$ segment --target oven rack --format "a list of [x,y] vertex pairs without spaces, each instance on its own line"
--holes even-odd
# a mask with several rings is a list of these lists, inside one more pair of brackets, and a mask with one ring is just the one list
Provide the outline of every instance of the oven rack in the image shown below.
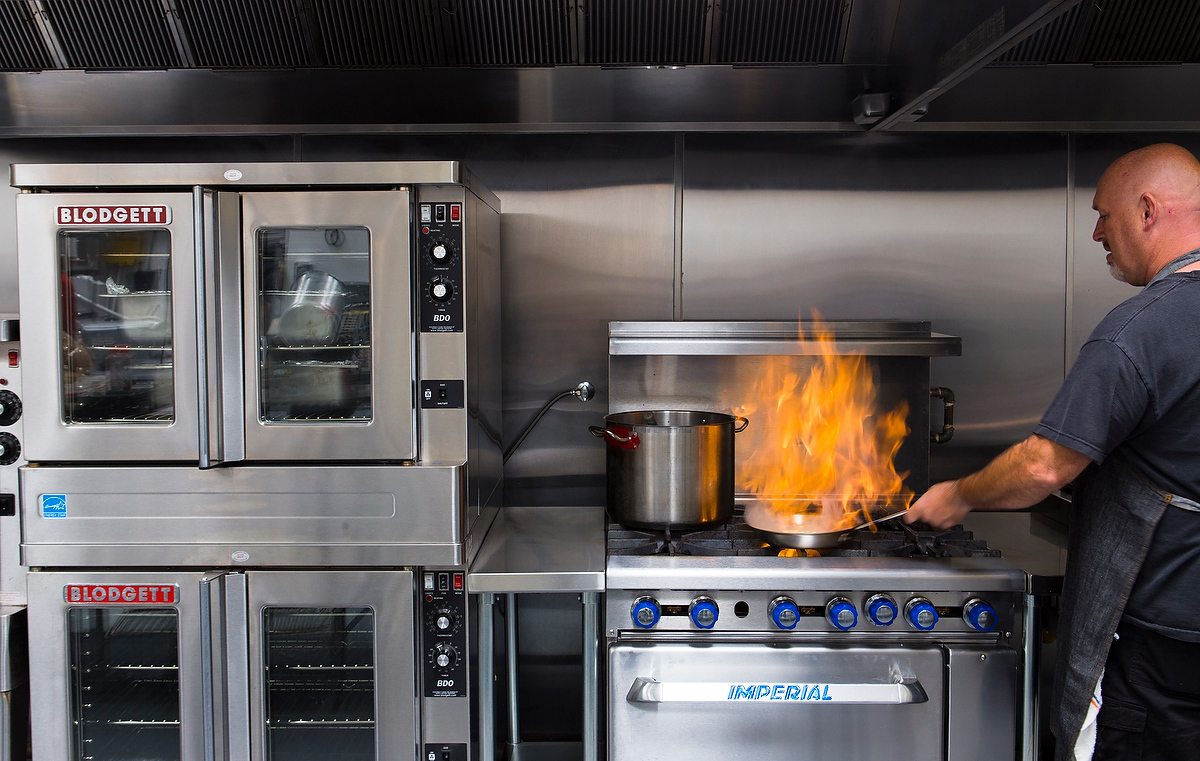
[[353,679],[340,678],[336,680],[295,680],[276,678],[271,677],[266,680],[267,687],[280,693],[295,693],[299,694],[311,692],[330,693],[331,688],[335,688],[338,694],[346,693],[373,692],[375,685],[375,678]]
[[172,608],[164,608],[156,610],[143,610],[123,611],[116,619],[112,626],[104,630],[105,639],[136,634],[163,634],[176,635],[178,631],[177,612]]
[[374,719],[289,719],[287,720],[268,720],[267,725],[268,729],[293,729],[302,728],[325,729],[353,729],[372,728],[376,725]]

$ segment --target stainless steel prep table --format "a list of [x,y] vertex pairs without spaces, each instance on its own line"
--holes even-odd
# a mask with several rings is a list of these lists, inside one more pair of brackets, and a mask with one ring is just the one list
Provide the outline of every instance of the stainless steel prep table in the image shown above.
[[[507,507],[500,510],[468,574],[468,589],[481,595],[479,674],[494,674],[493,651],[493,609],[496,594],[508,594],[507,634],[508,638],[509,732],[513,745],[513,758],[520,758],[517,682],[515,598],[516,593],[580,593],[583,604],[583,645],[584,705],[582,758],[586,761],[598,761],[599,637],[599,594],[605,589],[605,515],[603,507]],[[493,715],[494,680],[480,679],[480,715]],[[494,738],[489,721],[481,722],[481,761],[493,761]]]

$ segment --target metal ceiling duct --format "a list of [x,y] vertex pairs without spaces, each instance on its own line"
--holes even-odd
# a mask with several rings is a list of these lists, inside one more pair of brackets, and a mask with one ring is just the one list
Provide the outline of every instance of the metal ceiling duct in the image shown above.
[[551,66],[574,63],[573,46],[572,3],[568,0],[441,0],[441,24],[445,32],[450,64],[472,66]]
[[54,67],[51,56],[40,36],[33,13],[29,6],[23,2],[0,2],[0,70],[19,71],[35,71]]
[[43,0],[44,9],[61,45],[68,68],[131,70],[172,68],[183,65],[165,19],[165,10],[159,0]]
[[1078,32],[1082,6],[1076,5],[997,58],[995,63],[1010,65],[1029,64],[1062,63],[1068,59]]
[[707,63],[706,34],[708,30],[708,0],[586,0],[584,22],[584,63],[618,65],[677,65]]
[[290,0],[240,0],[236,3],[225,0],[174,0],[179,10],[180,20],[193,50],[196,66],[218,68],[289,68],[316,65],[299,4]]
[[734,64],[839,63],[842,57],[851,2],[847,0],[725,0],[721,5],[713,62]]
[[417,67],[446,65],[437,26],[439,10],[434,0],[319,0],[308,6],[311,17],[311,29],[326,65],[342,67]]
[[1084,61],[1123,63],[1200,62],[1200,4],[1193,0],[1105,0],[1102,8],[1093,14],[1094,19],[1083,46],[1081,56]]

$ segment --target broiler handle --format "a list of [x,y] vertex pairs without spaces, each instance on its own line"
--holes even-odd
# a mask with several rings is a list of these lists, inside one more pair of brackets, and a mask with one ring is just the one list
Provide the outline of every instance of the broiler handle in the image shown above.
[[954,405],[955,401],[954,394],[949,388],[937,387],[930,390],[931,398],[942,399],[944,408],[942,429],[938,432],[930,432],[930,442],[939,444],[948,442],[954,435]]

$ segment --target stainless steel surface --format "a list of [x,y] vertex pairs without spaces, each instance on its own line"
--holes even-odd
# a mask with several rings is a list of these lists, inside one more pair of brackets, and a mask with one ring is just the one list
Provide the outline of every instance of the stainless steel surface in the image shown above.
[[689,135],[685,199],[685,318],[689,320],[793,320],[816,308],[825,319],[929,319],[936,330],[962,336],[962,360],[931,362],[931,385],[954,388],[957,400],[955,441],[930,453],[934,480],[967,472],[985,463],[998,449],[1029,434],[1062,381],[1066,141],[1052,136],[907,135],[902,138],[851,139],[831,136]]
[[496,720],[495,685],[495,666],[494,659],[495,643],[494,636],[495,594],[488,592],[479,594],[480,615],[478,657],[478,673],[488,678],[479,679],[478,694],[480,720],[478,730],[478,758],[482,761],[494,761],[496,748],[495,731]]
[[[0,606],[23,606],[27,604],[26,582],[27,564],[22,557],[21,545],[22,537],[20,509],[16,515],[0,516]],[[20,489],[19,468],[26,464],[23,450],[22,455],[10,465],[0,466],[0,493],[10,495],[19,501]],[[0,369],[0,382],[4,389],[16,395],[24,404],[27,400],[23,389],[21,367]],[[11,424],[0,429],[15,436],[23,448],[25,441],[24,430],[26,417],[23,408],[21,417]],[[9,351],[18,352],[18,364],[22,361],[20,344],[15,342],[0,342],[0,357],[7,358]]]
[[[413,429],[415,367],[413,363],[410,289],[403,286],[410,282],[410,199],[408,191],[246,193],[242,194],[245,334],[245,434],[248,460],[411,460],[417,455]],[[262,281],[258,232],[265,228],[328,228],[365,226],[369,232],[370,304],[370,398],[371,418],[365,421],[303,420],[272,421],[260,409],[269,378],[261,343],[272,327],[262,324],[261,297],[270,286]],[[339,390],[349,382],[335,377],[329,384]],[[318,397],[320,390],[306,386],[309,396]],[[323,258],[315,255],[311,259],[318,268]],[[284,355],[276,350],[274,359]]]
[[0,342],[10,342],[19,341],[20,330],[19,329],[20,321],[16,318],[7,318],[5,319],[0,319]]
[[245,424],[241,413],[245,404],[242,342],[243,330],[241,263],[241,203],[239,194],[231,192],[206,193],[206,207],[211,228],[205,231],[206,241],[210,244],[207,274],[210,279],[205,288],[211,300],[205,309],[209,317],[208,332],[208,365],[211,369],[208,378],[210,462],[235,463],[245,459]]
[[224,619],[225,653],[224,672],[227,710],[223,718],[227,729],[228,761],[251,761],[250,722],[251,700],[249,666],[249,617],[247,578],[245,574],[229,574],[224,578],[225,610],[226,614]]
[[[32,461],[196,461],[198,436],[197,405],[197,344],[194,267],[190,259],[195,245],[191,194],[178,193],[126,193],[72,194],[22,194],[18,201],[18,254],[21,260],[20,290],[25,307],[26,339],[23,343],[23,370],[27,401],[25,456]],[[73,205],[154,205],[171,207],[171,223],[141,227],[168,230],[170,241],[170,340],[172,359],[174,418],[168,423],[154,422],[64,423],[63,399],[66,392],[62,354],[62,319],[60,313],[59,231],[79,228],[58,223],[57,207]]]
[[260,571],[248,574],[250,687],[251,752],[254,758],[267,758],[264,682],[267,663],[263,610],[269,607],[301,607],[324,608],[369,607],[374,618],[373,653],[374,704],[372,708],[376,752],[382,759],[409,754],[417,744],[418,697],[413,616],[414,606],[413,575],[411,571],[313,571],[291,572]]
[[[632,703],[667,703],[671,702],[690,703],[724,702],[729,700],[729,687],[735,687],[737,683],[683,681],[679,682],[662,682],[646,677],[637,677],[630,688],[626,700]],[[928,702],[928,697],[918,680],[887,683],[849,683],[841,682],[827,686],[835,688],[834,694],[829,698],[839,703],[893,705]],[[829,694],[827,690],[818,692],[820,699]],[[785,697],[790,690],[785,690],[780,693]],[[793,690],[792,695],[800,694],[799,690]],[[783,685],[789,688],[802,685]]]
[[583,761],[597,761],[600,753],[600,733],[601,721],[600,706],[602,682],[600,667],[600,609],[599,594],[595,592],[584,592],[581,596],[583,607],[583,686],[584,692],[583,707]]
[[949,558],[928,560],[908,558],[813,558],[799,563],[797,558],[739,557],[736,564],[723,557],[662,557],[610,556],[607,562],[606,589],[642,590],[662,588],[666,579],[673,589],[774,590],[782,588],[821,589],[866,589],[875,587],[884,576],[896,575],[891,583],[895,591],[912,592],[969,588],[976,591],[1024,592],[1025,574],[1001,558]]
[[1019,732],[1021,728],[1020,716],[1014,708],[1021,705],[1021,651],[1003,648],[980,648],[951,645],[948,650],[949,731],[946,761],[1018,761],[1021,743]]
[[733,512],[735,435],[749,425],[747,419],[719,413],[672,410],[642,410],[606,415],[607,428],[591,427],[592,434],[606,439],[607,511],[613,519],[626,526],[656,528],[695,528],[723,523]]
[[[22,510],[26,561],[31,565],[57,566],[102,565],[208,566],[249,565],[392,565],[402,559],[411,564],[454,565],[463,563],[463,527],[458,517],[462,496],[462,467],[345,466],[222,468],[201,471],[186,467],[29,467],[22,469]],[[67,518],[42,518],[39,497],[43,494],[65,495]],[[130,532],[130,519],[142,519],[137,532]],[[236,551],[250,554],[240,561],[232,557]],[[170,495],[170,510],[164,509],[164,495]]]
[[470,569],[466,585],[474,592],[504,593],[509,592],[599,592],[605,589],[604,509],[596,507],[504,507],[499,513]]
[[610,322],[609,354],[613,356],[632,356],[649,355],[664,356],[695,355],[699,356],[820,355],[831,349],[838,354],[858,353],[871,356],[961,356],[962,346],[961,338],[931,332],[929,323],[880,321],[839,321],[827,323],[820,327],[833,335],[833,345],[812,338],[813,324],[800,322],[688,321],[662,323]]
[[[729,644],[700,648],[682,644],[609,645],[609,759],[675,759],[686,756],[709,758],[741,758],[749,748],[757,755],[782,757],[802,748],[816,758],[861,759],[887,758],[900,746],[913,758],[940,759],[945,738],[936,730],[945,720],[946,685],[943,680],[944,656],[938,648],[887,648],[796,646],[772,647],[762,644]],[[638,678],[652,677],[659,682],[717,682],[746,685],[828,685],[831,694],[837,684],[866,683],[897,691],[898,674],[902,679],[919,681],[929,700],[896,706],[841,703],[835,700],[724,700],[717,702],[639,704],[626,698]],[[671,737],[670,743],[655,741],[661,737]]]
[[[202,685],[204,760],[217,761],[216,730],[218,718],[224,711],[225,703],[223,695],[216,694],[215,689],[224,679],[219,680],[214,655],[219,659],[223,649],[219,644],[220,627],[223,610],[223,586],[220,578],[223,574],[207,574],[199,583],[200,626],[199,635],[201,650],[201,662],[200,666]],[[220,758],[224,758],[223,748]]]
[[202,574],[173,571],[126,572],[32,572],[28,578],[30,600],[29,617],[30,640],[38,644],[30,653],[31,712],[38,730],[32,734],[34,758],[75,759],[72,749],[72,723],[69,709],[71,677],[69,670],[70,651],[68,643],[67,611],[74,606],[64,601],[64,584],[147,584],[178,585],[178,602],[173,607],[178,612],[179,731],[182,761],[201,761],[204,757],[201,655],[198,628],[200,624],[199,589]]
[[509,592],[506,596],[505,614],[506,634],[506,656],[508,716],[508,747],[514,747],[521,743],[519,699],[519,661],[517,595]]
[[1024,616],[1023,627],[1024,637],[1022,650],[1023,666],[1021,677],[1021,690],[1022,700],[1020,718],[1020,761],[1037,761],[1039,753],[1040,727],[1039,717],[1040,701],[1038,682],[1040,664],[1042,632],[1041,613],[1037,599],[1034,595],[1026,594],[1024,602]]
[[756,505],[747,508],[746,517],[747,524],[763,533],[767,541],[776,546],[799,549],[815,549],[835,547],[847,541],[853,532],[893,518],[897,518],[905,513],[906,509],[867,521],[846,529],[823,532],[795,532],[772,530],[771,523],[766,520],[761,508]]

